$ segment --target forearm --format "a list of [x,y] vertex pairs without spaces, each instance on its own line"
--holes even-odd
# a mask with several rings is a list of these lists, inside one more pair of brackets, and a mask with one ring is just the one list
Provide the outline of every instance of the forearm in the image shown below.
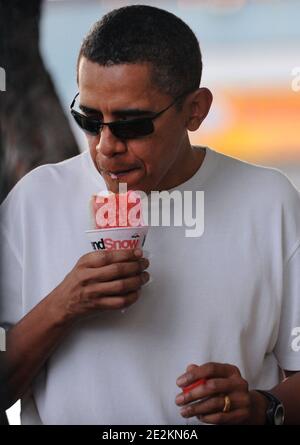
[[149,275],[145,270],[149,265],[149,261],[142,257],[142,250],[125,250],[104,253],[94,252],[82,256],[71,271],[57,287],[16,325],[12,328],[8,335],[5,379],[10,390],[9,403],[11,404],[23,395],[45,362],[66,334],[70,330],[74,323],[97,311],[120,310],[136,302],[139,297],[139,288],[149,280]]
[[55,308],[54,300],[54,295],[50,294],[35,307],[18,323],[8,332],[7,340],[6,363],[6,381],[9,388],[7,405],[9,406],[24,394],[39,371],[70,328],[72,323],[64,320],[63,316]]
[[[285,410],[285,419],[284,424],[289,425],[300,425],[300,372],[299,372],[292,375],[274,387],[269,391],[283,403]],[[254,390],[250,391],[251,403],[251,416],[249,420],[249,424],[260,425],[264,425],[266,421],[266,412],[268,404],[266,397]]]

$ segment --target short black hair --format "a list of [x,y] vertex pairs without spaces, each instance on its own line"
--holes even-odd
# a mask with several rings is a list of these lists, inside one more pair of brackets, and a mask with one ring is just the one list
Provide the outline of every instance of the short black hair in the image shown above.
[[172,13],[155,7],[143,5],[133,5],[112,10],[95,23],[83,41],[78,57],[77,69],[82,56],[103,66],[108,66],[119,64],[150,63],[152,67],[152,80],[159,90],[175,98],[184,92],[196,90],[200,85],[202,70],[202,58],[198,40],[193,32],[186,23]]

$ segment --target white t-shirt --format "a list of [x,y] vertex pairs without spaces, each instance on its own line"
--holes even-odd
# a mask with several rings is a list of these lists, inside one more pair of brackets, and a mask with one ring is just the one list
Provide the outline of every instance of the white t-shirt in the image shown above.
[[[197,174],[175,189],[193,191],[204,190],[205,230],[200,238],[185,238],[185,228],[150,228],[145,247],[152,255],[149,271],[154,281],[143,288],[141,298],[124,313],[120,311],[105,312],[80,322],[61,342],[33,383],[30,394],[24,398],[22,405],[22,424],[186,424],[174,400],[179,391],[176,381],[190,363],[223,362],[237,365],[251,388],[269,389],[280,381],[279,367],[291,370],[300,370],[300,353],[292,349],[292,329],[300,326],[300,201],[299,194],[286,177],[276,170],[253,166],[207,149],[204,161]],[[84,231],[89,228],[88,202],[91,194],[107,187],[93,164],[90,153],[86,152],[59,164],[40,166],[20,180],[1,207],[1,246],[3,256],[1,278],[1,322],[14,324],[60,283],[82,255],[91,250]],[[200,424],[195,417],[190,423]]]

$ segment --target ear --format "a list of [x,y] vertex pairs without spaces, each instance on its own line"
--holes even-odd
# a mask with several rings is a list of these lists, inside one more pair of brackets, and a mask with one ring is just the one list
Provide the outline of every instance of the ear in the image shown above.
[[202,122],[206,117],[210,109],[212,103],[213,97],[211,91],[207,88],[199,88],[189,99],[187,106],[187,113],[186,128],[191,131],[196,131],[200,126]]

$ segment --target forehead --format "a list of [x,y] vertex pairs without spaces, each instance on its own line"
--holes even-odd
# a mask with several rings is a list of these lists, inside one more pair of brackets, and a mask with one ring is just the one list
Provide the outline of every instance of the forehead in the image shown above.
[[78,76],[78,81],[81,101],[88,102],[93,101],[94,104],[97,97],[102,99],[100,100],[113,106],[120,106],[130,103],[154,102],[161,96],[165,95],[157,90],[151,79],[151,66],[149,63],[133,64],[124,64],[108,66],[102,66],[83,57],[79,63]]

